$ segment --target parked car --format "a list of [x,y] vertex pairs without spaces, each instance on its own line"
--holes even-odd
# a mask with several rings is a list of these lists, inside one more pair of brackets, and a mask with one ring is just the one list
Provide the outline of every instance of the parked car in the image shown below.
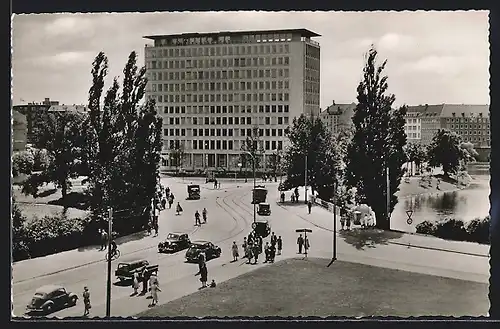
[[185,257],[188,262],[193,262],[197,261],[200,253],[203,252],[205,253],[207,261],[211,259],[220,257],[222,252],[221,248],[208,241],[194,241],[191,245],[187,251]]
[[188,234],[184,233],[169,233],[164,241],[160,242],[158,245],[158,252],[162,253],[169,252],[167,253],[173,252],[177,252],[189,248],[191,244]]
[[266,220],[262,220],[252,223],[252,227],[255,233],[259,236],[263,238],[265,238],[270,235],[271,231],[271,228],[269,222]]
[[52,313],[53,311],[76,305],[78,297],[75,293],[67,292],[65,288],[59,285],[46,285],[37,289],[31,301],[27,306],[27,313],[32,314],[41,313],[45,315]]
[[266,216],[270,216],[271,213],[270,204],[266,203],[259,203],[257,212],[259,215]]
[[137,273],[139,274],[139,279],[141,279],[142,273],[145,268],[151,273],[157,273],[159,265],[152,265],[146,260],[136,260],[134,261],[126,262],[122,262],[118,264],[117,268],[115,271],[115,275],[120,281],[133,279],[134,274]]

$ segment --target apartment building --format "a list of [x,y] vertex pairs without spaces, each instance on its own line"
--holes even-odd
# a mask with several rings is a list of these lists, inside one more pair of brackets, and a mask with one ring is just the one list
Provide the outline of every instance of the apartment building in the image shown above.
[[473,143],[476,148],[486,147],[490,147],[490,120],[489,105],[466,105],[444,104],[441,114],[441,127],[455,132],[460,135],[463,141]]
[[420,115],[424,112],[426,106],[410,106],[407,108],[407,112],[405,116],[405,124],[404,128],[407,138],[407,142],[419,143],[421,140],[422,128]]
[[320,113],[319,117],[323,122],[330,133],[334,136],[338,135],[341,131],[349,129],[353,127],[352,117],[354,113],[354,109],[356,108],[356,103],[346,104],[336,104],[334,100],[330,106]]
[[12,149],[14,152],[18,151],[22,151],[26,149],[27,139],[27,120],[26,116],[15,110],[12,113]]
[[282,30],[225,32],[145,36],[154,43],[145,46],[145,54],[148,82],[146,97],[155,99],[163,120],[163,134],[162,167],[172,167],[169,154],[174,150],[182,148],[185,154],[181,167],[187,170],[224,168],[231,170],[238,168],[242,145],[257,125],[261,146],[265,151],[264,158],[272,156],[273,151],[283,149],[286,142],[284,131],[294,118],[302,114],[319,115],[320,87],[320,44],[311,39],[320,35],[305,29]]

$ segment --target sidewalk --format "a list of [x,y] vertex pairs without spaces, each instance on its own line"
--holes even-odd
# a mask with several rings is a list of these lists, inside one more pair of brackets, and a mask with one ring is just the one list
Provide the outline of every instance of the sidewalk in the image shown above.
[[[357,239],[357,242],[351,242],[361,249],[364,246],[372,244],[392,244],[406,246],[431,250],[435,250],[466,255],[489,258],[489,246],[471,242],[446,240],[431,236],[419,234],[399,232],[400,231],[387,231],[376,229],[362,229],[356,226],[351,228],[351,231],[341,231],[340,216],[337,216],[337,234],[340,238],[344,238],[348,242]],[[299,203],[292,206],[279,205],[315,226],[321,229],[333,232],[333,214],[319,205],[315,205],[312,210],[310,215],[308,215],[307,206]]]

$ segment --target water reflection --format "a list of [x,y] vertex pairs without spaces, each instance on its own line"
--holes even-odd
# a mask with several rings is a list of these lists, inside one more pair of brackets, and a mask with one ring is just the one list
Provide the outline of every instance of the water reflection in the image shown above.
[[[419,223],[425,220],[435,221],[447,218],[453,218],[465,221],[469,221],[477,217],[483,217],[488,215],[490,206],[489,203],[489,195],[490,191],[489,184],[489,167],[485,168],[475,168],[469,171],[474,181],[466,189],[450,192],[428,194],[424,195],[400,199],[391,217],[391,228],[404,231],[415,232],[415,226]],[[412,226],[407,224],[407,218],[406,210],[413,210],[412,220],[413,220]]]

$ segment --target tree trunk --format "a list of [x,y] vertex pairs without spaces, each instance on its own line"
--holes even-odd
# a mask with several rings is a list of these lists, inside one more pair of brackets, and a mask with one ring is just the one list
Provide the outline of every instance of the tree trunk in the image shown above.
[[65,181],[61,184],[62,186],[62,197],[63,211],[66,212],[68,207],[67,206],[67,201],[68,185],[66,181]]
[[376,228],[384,230],[390,230],[390,223],[387,217],[386,212],[386,207],[385,202],[381,202],[381,205],[373,206],[372,207],[376,217]]

